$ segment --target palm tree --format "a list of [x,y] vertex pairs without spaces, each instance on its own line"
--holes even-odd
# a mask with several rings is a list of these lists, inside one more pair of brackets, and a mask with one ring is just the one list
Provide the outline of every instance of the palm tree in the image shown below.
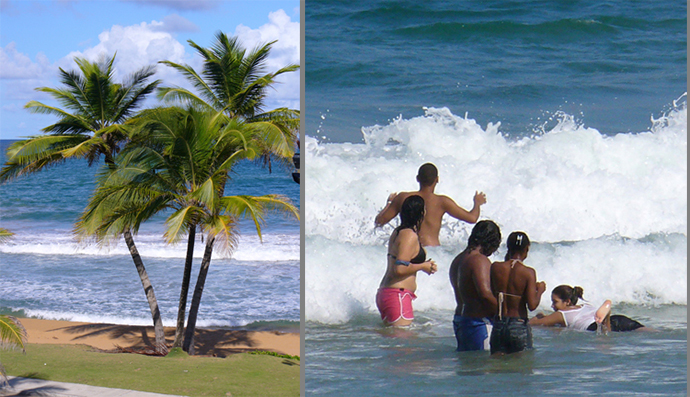
[[[27,338],[27,333],[25,329],[18,320],[18,319],[12,316],[4,315],[0,315],[0,347],[6,349],[21,348],[22,352],[25,352],[25,346]],[[0,386],[7,384],[7,379],[4,367],[0,363],[0,380],[1,378]]]
[[[99,187],[80,221],[81,231],[86,234],[93,234],[104,240],[128,228],[136,232],[141,224],[155,214],[167,210],[170,214],[167,219],[165,237],[170,244],[187,237],[187,253],[178,311],[178,319],[174,347],[181,345],[184,325],[184,315],[191,271],[196,229],[204,231],[210,240],[223,242],[223,249],[231,253],[236,244],[236,223],[239,218],[246,217],[253,219],[260,237],[260,226],[266,211],[275,210],[297,215],[297,210],[284,197],[276,195],[254,196],[222,196],[223,187],[228,179],[228,173],[239,160],[255,158],[260,150],[256,144],[258,132],[252,126],[219,114],[194,109],[164,108],[142,112],[142,134],[134,137],[131,145],[125,147],[118,157],[117,168],[104,170],[99,179]],[[210,254],[201,261],[204,279],[210,262]],[[196,319],[196,311],[193,318],[186,329],[193,332]]]
[[[27,335],[26,331],[16,317],[5,315],[0,315],[0,348],[9,349],[19,347],[25,353],[25,344],[27,339]],[[13,233],[4,228],[0,228],[0,242],[6,242],[13,234]],[[0,386],[7,385],[7,379],[5,369],[0,362]]]
[[[181,102],[211,112],[217,112],[231,119],[242,121],[257,132],[255,143],[258,147],[260,159],[271,169],[271,158],[287,164],[292,157],[299,127],[299,111],[285,108],[279,108],[265,112],[265,101],[268,91],[276,82],[276,77],[298,69],[299,65],[288,65],[272,73],[265,73],[266,68],[265,64],[274,41],[257,47],[249,53],[242,46],[237,38],[231,38],[219,31],[211,48],[204,48],[189,40],[188,42],[203,59],[203,68],[201,75],[190,66],[167,61],[160,62],[174,68],[183,74],[199,93],[197,94],[181,87],[162,87],[157,90],[160,99],[171,102]],[[192,308],[197,311],[205,279],[202,275],[204,269],[203,264],[195,289],[195,297],[192,301]],[[191,332],[188,330],[185,345],[190,347],[194,326]],[[178,324],[184,316],[185,307],[181,305],[178,314]],[[183,283],[183,294],[187,289],[188,279],[186,271]],[[206,249],[212,251],[213,239],[208,239]],[[220,196],[224,194],[225,185],[221,185]],[[192,311],[190,307],[190,321],[192,316]],[[187,298],[181,298],[181,302]]]
[[[74,58],[80,71],[66,71],[60,68],[61,88],[40,87],[35,90],[47,93],[59,102],[64,108],[59,108],[35,101],[28,102],[25,107],[33,113],[56,115],[60,120],[42,130],[47,135],[30,137],[12,144],[7,151],[7,161],[0,172],[0,182],[8,181],[21,175],[36,172],[71,158],[86,159],[91,166],[102,156],[107,167],[113,167],[115,163],[114,157],[129,140],[131,117],[147,95],[153,92],[159,84],[159,80],[148,82],[155,72],[155,67],[151,66],[140,69],[127,77],[124,83],[114,83],[114,55],[99,62],[92,62],[84,58]],[[153,318],[157,346],[165,346],[164,332],[157,302],[154,292],[130,231],[124,229],[123,236],[141,279]]]
[[159,98],[166,101],[187,103],[211,111],[220,112],[231,118],[254,124],[254,128],[264,133],[261,155],[261,159],[270,167],[271,159],[277,156],[280,161],[289,160],[293,154],[300,121],[299,111],[282,107],[265,112],[265,100],[269,90],[276,82],[276,78],[285,73],[296,71],[300,65],[288,65],[272,73],[265,73],[267,59],[274,41],[258,46],[248,54],[236,37],[230,37],[219,31],[211,48],[204,48],[189,40],[187,41],[203,59],[203,68],[201,75],[190,66],[167,61],[160,62],[174,68],[183,74],[199,93],[197,94],[181,87],[162,87],[157,90]]
[[80,158],[87,159],[90,166],[103,155],[106,164],[112,164],[114,156],[128,139],[127,121],[141,104],[147,95],[153,92],[160,83],[159,79],[147,84],[155,72],[155,67],[151,66],[140,69],[128,77],[123,84],[114,83],[114,54],[112,58],[104,58],[101,63],[91,62],[84,58],[74,58],[81,72],[60,70],[60,80],[64,87],[60,88],[40,87],[35,90],[47,93],[60,103],[65,109],[58,108],[36,101],[30,101],[24,106],[33,113],[46,114],[57,116],[59,121],[42,129],[47,135],[35,136],[15,142],[7,149],[8,159],[0,174],[0,181],[5,181],[24,174],[38,171],[61,162],[68,158]]

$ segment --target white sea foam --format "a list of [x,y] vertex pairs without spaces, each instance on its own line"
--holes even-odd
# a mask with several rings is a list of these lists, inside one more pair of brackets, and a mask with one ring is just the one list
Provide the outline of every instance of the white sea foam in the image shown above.
[[[151,317],[134,317],[92,314],[65,312],[63,311],[37,310],[33,310],[29,309],[24,311],[25,316],[49,320],[56,320],[78,322],[112,324],[142,326],[152,326],[153,324]],[[240,327],[247,326],[255,321],[245,319],[222,320],[198,320],[196,326],[199,327]],[[176,327],[176,322],[174,318],[164,319],[163,320],[163,326],[168,327]]]
[[[511,230],[525,230],[535,243],[529,261],[550,289],[559,284],[582,285],[586,297],[594,301],[605,299],[636,304],[686,304],[687,286],[687,109],[684,95],[666,115],[651,122],[650,130],[606,136],[565,114],[558,115],[556,125],[547,131],[517,138],[501,130],[499,122],[483,128],[470,118],[456,116],[447,109],[428,108],[424,116],[394,120],[388,125],[362,128],[365,144],[323,143],[309,136],[305,141],[306,237],[306,319],[329,323],[346,321],[359,313],[375,311],[374,295],[384,271],[386,241],[397,221],[376,230],[372,221],[391,192],[417,190],[415,176],[419,165],[430,161],[439,167],[440,181],[435,192],[452,197],[459,205],[470,209],[475,190],[485,191],[488,202],[482,208],[482,219],[492,219],[500,225],[505,237]],[[431,255],[439,264],[439,273],[430,277],[420,273],[416,310],[455,308],[446,270],[453,257],[464,248],[472,226],[446,217],[439,237],[444,249],[431,250]],[[548,295],[541,301],[548,309]]]
[[[80,243],[70,236],[69,231],[53,231],[44,233],[17,234],[13,239],[0,246],[0,252],[16,254],[71,255],[100,256],[129,255],[129,251],[124,242],[119,240],[108,246]],[[265,261],[269,262],[284,261],[296,261],[300,260],[299,243],[299,235],[293,234],[268,234],[264,233],[261,240],[255,236],[241,236],[237,248],[232,254],[232,260],[243,262]],[[184,258],[186,254],[186,241],[172,245],[166,244],[159,235],[144,234],[135,236],[135,242],[141,256],[151,258]],[[195,247],[194,258],[202,258],[204,250],[204,243],[198,240]],[[216,248],[212,258],[227,258],[227,254]]]

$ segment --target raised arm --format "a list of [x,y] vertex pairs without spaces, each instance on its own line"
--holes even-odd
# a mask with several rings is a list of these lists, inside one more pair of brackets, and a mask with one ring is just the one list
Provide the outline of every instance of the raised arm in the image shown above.
[[472,209],[468,211],[459,206],[450,198],[446,196],[443,196],[443,201],[444,211],[454,218],[473,224],[477,222],[479,218],[481,205],[486,204],[486,195],[482,192],[475,192],[474,200],[474,205]]
[[386,204],[376,217],[375,220],[375,227],[379,227],[384,225],[391,221],[394,217],[398,215],[405,197],[405,195],[395,193],[391,193],[388,198]]

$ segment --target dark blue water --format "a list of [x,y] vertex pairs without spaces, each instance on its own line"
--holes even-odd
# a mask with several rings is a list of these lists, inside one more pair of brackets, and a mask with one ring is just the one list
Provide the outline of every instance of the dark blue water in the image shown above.
[[672,102],[686,91],[687,40],[685,3],[677,1],[634,2],[616,1],[597,2],[503,1],[375,1],[366,2],[310,1],[306,7],[306,134],[335,142],[361,142],[360,127],[377,124],[384,125],[399,115],[409,118],[423,114],[422,107],[447,107],[458,116],[467,114],[481,125],[501,121],[503,132],[513,135],[530,134],[558,111],[566,112],[605,134],[647,131],[650,126],[650,116],[660,116]]

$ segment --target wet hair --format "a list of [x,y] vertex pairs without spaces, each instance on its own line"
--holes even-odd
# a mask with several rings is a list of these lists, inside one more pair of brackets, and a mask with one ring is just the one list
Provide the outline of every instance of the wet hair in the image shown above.
[[573,287],[566,285],[560,285],[553,289],[552,294],[556,296],[563,301],[569,300],[571,305],[576,305],[578,300],[579,299],[583,298],[583,291],[582,287],[577,286],[573,288]]
[[497,224],[490,220],[481,220],[473,228],[470,236],[468,240],[468,248],[472,249],[476,247],[481,247],[482,254],[489,256],[495,252],[500,245],[501,237],[500,229]]
[[410,228],[417,232],[418,232],[424,218],[425,203],[423,198],[418,195],[413,195],[408,197],[403,201],[400,213],[401,224],[395,230],[400,230],[406,228]]
[[435,182],[438,177],[438,171],[435,165],[431,163],[425,163],[419,168],[417,177],[417,181],[423,186],[430,186]]
[[510,259],[514,254],[519,252],[521,253],[525,251],[531,244],[531,243],[526,233],[519,231],[517,231],[510,234],[507,239],[507,243],[508,251],[505,258],[506,261]]

